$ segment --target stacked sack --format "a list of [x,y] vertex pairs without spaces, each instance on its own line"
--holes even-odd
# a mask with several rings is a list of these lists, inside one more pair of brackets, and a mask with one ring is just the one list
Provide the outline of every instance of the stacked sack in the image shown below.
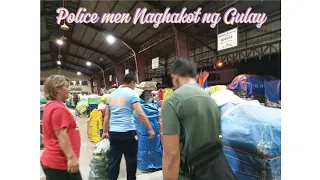
[[106,180],[107,178],[107,170],[108,154],[110,147],[110,143],[107,139],[103,139],[103,140],[96,144],[95,149],[93,153],[92,159],[89,166],[90,167],[89,178],[87,179],[92,180]]
[[88,135],[91,142],[98,142],[102,139],[100,138],[101,136],[103,131],[102,116],[102,112],[96,109],[94,109],[90,114],[90,116],[88,124]]
[[148,131],[147,130],[144,125],[140,122],[136,114],[135,117],[136,130],[139,138],[138,145],[137,166],[142,172],[146,172],[151,170],[158,169],[162,168],[162,149],[160,139],[160,128],[159,115],[158,106],[155,104],[142,104],[142,107],[148,118],[156,134],[154,139],[149,139]]
[[224,145],[223,149],[228,162],[238,180],[253,180],[268,179],[277,180],[281,179],[281,113],[279,109],[265,107],[258,104],[252,104],[242,100],[237,100],[233,97],[228,99],[227,95],[223,99],[216,97],[214,98],[220,108],[221,114],[221,125],[223,144]]

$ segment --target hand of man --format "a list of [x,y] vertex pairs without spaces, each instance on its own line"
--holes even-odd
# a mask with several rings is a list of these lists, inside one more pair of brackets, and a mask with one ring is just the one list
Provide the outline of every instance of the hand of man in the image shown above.
[[67,169],[69,173],[74,173],[79,171],[79,163],[77,158],[75,157],[71,157],[73,158],[68,159],[67,164]]
[[148,129],[149,139],[153,139],[155,137],[155,133],[153,129],[149,130]]
[[102,139],[108,138],[108,133],[103,133],[101,140]]

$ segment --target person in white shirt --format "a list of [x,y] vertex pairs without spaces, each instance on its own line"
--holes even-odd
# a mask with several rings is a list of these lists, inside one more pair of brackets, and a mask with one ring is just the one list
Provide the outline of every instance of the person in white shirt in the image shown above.
[[98,106],[98,110],[105,110],[106,108],[106,97],[102,97],[101,100],[101,102]]

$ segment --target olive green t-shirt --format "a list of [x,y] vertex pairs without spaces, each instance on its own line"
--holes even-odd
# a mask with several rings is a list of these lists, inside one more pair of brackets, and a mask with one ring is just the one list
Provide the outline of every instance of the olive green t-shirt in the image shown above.
[[[161,109],[163,132],[164,135],[180,135],[180,155],[187,155],[194,152],[197,149],[206,143],[211,142],[219,142],[219,135],[221,134],[220,119],[220,111],[215,101],[211,98],[207,92],[197,84],[186,84],[179,88],[175,91],[164,101]],[[179,180],[185,179],[180,174]],[[183,173],[180,168],[180,172]]]

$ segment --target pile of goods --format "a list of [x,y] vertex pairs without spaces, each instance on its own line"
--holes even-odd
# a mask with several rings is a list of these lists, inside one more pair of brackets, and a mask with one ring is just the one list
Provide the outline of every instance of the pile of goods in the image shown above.
[[139,140],[138,143],[138,148],[137,163],[138,169],[142,171],[142,172],[146,172],[157,169],[161,169],[162,167],[162,149],[160,139],[160,128],[159,115],[158,106],[155,104],[142,104],[142,107],[148,118],[156,134],[154,139],[149,139],[148,131],[147,130],[143,124],[141,123],[136,114],[135,117],[136,131],[138,135]]
[[262,106],[258,103],[248,102],[237,97],[229,91],[217,92],[211,96],[217,103],[221,112],[221,125],[222,137],[224,146],[223,149],[228,162],[238,180],[245,180],[276,179],[280,179],[281,175],[281,113],[280,109],[270,108]]
[[90,114],[90,115],[89,119],[87,123],[88,127],[87,132],[88,132],[88,136],[91,142],[99,142],[103,133],[103,125],[102,112],[96,109],[94,109]]
[[281,81],[279,80],[275,80],[271,81],[265,82],[265,96],[266,100],[265,104],[267,107],[280,108],[281,108]]
[[234,93],[235,94],[241,98],[251,100],[257,100],[261,103],[265,103],[265,88],[264,86],[266,81],[274,80],[277,78],[273,77],[267,77],[262,76],[245,74],[241,74],[241,75],[236,76],[231,83],[227,87],[228,89],[233,91]]
[[157,89],[156,85],[157,83],[158,82],[146,81],[145,82],[141,82],[139,85],[141,90],[142,88],[143,92],[140,97],[141,97],[141,99],[145,101],[149,101],[150,99],[151,97],[152,99],[152,91],[156,91]]
[[140,89],[147,90],[152,90],[150,91],[157,90],[157,86],[156,88],[157,82],[149,81],[144,81],[146,82],[141,82],[139,86],[140,86]]
[[95,149],[93,153],[92,159],[89,166],[90,167],[89,178],[87,179],[92,180],[104,180],[108,179],[107,176],[107,165],[108,158],[107,160],[109,150],[110,148],[110,142],[106,139],[104,139],[95,145]]
[[97,105],[101,103],[101,100],[102,96],[95,95],[91,95],[89,96],[88,97],[88,103],[89,105],[88,110],[90,114],[94,109],[95,109],[99,106]]

